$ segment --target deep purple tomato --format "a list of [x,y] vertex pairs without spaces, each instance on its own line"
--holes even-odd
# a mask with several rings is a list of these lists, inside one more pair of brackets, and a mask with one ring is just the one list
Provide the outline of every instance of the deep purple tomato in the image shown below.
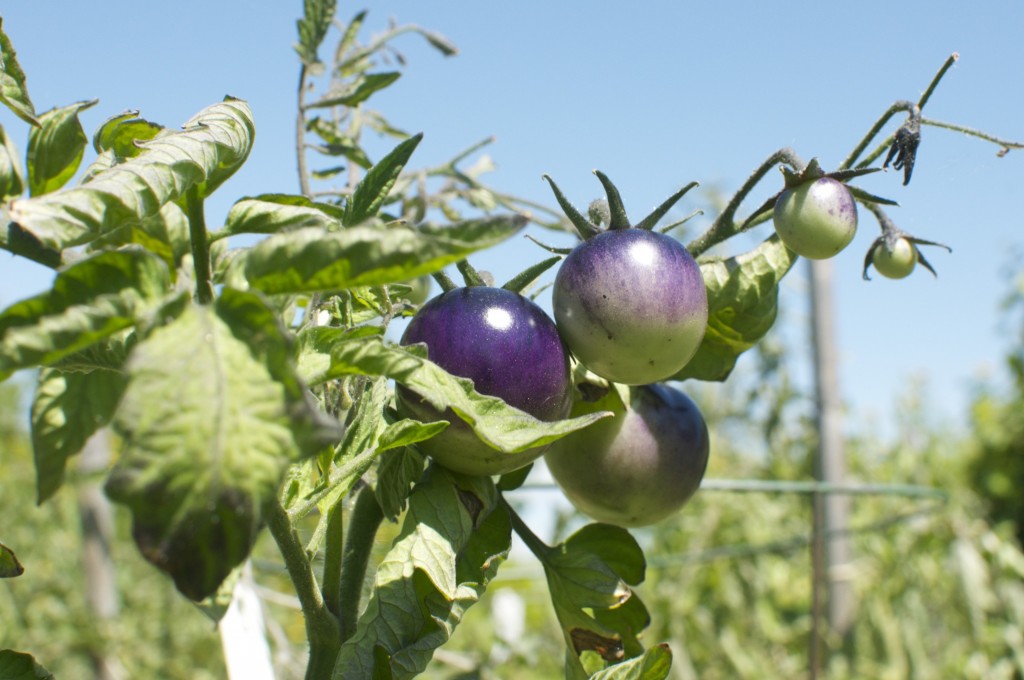
[[695,354],[704,336],[708,317],[707,294],[699,266],[683,245],[666,235],[641,229],[631,228],[603,232],[579,244],[564,260],[554,281],[553,308],[556,323],[572,353],[591,371],[609,380],[630,385],[648,384],[667,379],[683,368]]
[[[478,393],[497,397],[541,420],[550,421],[565,418],[571,408],[572,394],[569,354],[553,322],[539,306],[515,292],[493,287],[471,286],[448,291],[427,302],[412,320],[402,337],[401,344],[426,343],[429,359],[454,375],[471,379]],[[543,454],[543,446],[512,454],[500,452],[480,440],[463,420],[450,411],[439,412],[412,390],[400,385],[397,389],[398,405],[405,414],[423,421],[446,419],[452,424],[439,435],[418,444],[420,450],[448,468],[465,474],[484,475],[502,474],[524,466]]]
[[626,527],[646,526],[661,520],[679,510],[697,491],[706,469],[709,455],[709,437],[706,424],[696,404],[684,393],[661,384],[633,388],[629,410],[624,410],[616,393],[610,391],[603,398],[590,402],[578,399],[571,412],[575,416],[606,409],[615,414],[558,440],[545,452],[545,461],[552,475],[567,497],[578,510],[596,520]]

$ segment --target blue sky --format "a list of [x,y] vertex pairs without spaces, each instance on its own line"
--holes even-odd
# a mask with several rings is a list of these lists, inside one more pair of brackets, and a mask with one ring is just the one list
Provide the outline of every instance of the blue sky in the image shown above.
[[[497,136],[488,152],[499,166],[488,181],[503,191],[554,204],[541,174],[551,174],[581,208],[600,193],[591,169],[600,168],[616,182],[635,220],[691,179],[730,194],[771,152],[786,145],[833,168],[895,99],[916,99],[950,52],[962,55],[926,108],[924,116],[971,125],[1010,139],[1024,139],[1024,42],[1024,4],[1004,0],[975,5],[942,1],[927,3],[714,2],[560,3],[526,0],[501,5],[458,0],[440,3],[404,1],[341,5],[342,19],[366,6],[369,30],[376,31],[392,17],[440,32],[461,48],[460,56],[445,60],[413,35],[398,43],[410,61],[402,80],[371,102],[401,128],[426,133],[412,166],[433,165],[487,136]],[[863,254],[879,231],[864,210],[855,242],[834,261],[842,391],[856,418],[888,419],[884,412],[915,377],[927,376],[929,401],[950,418],[962,419],[976,379],[999,372],[1010,328],[1000,320],[999,303],[1007,291],[1013,251],[1024,246],[1024,150],[997,159],[996,146],[926,127],[913,182],[904,188],[894,172],[867,178],[860,185],[901,202],[890,214],[902,230],[951,245],[954,252],[927,251],[940,277],[919,270],[907,281],[861,280]],[[264,192],[298,192],[293,138],[297,60],[292,49],[301,2],[256,3],[231,1],[61,3],[40,0],[5,3],[2,22],[28,75],[29,91],[38,111],[94,97],[101,102],[81,115],[89,135],[106,118],[127,109],[140,109],[144,117],[173,127],[228,94],[249,100],[257,120],[257,141],[249,163],[209,202],[208,221],[216,225],[236,198]],[[48,286],[48,271],[0,254],[0,302],[6,304]],[[806,284],[801,266],[784,284],[782,321],[797,353],[806,352]],[[518,242],[476,262],[502,280],[542,256],[534,247]],[[22,146],[27,128],[4,110],[0,122]],[[772,175],[745,207],[751,209],[780,187]],[[766,225],[732,247],[744,249],[768,234]],[[685,215],[697,204],[692,200],[678,210]]]

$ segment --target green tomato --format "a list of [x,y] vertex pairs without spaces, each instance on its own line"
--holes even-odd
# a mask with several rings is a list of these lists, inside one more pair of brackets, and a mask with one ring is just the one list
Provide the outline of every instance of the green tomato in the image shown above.
[[904,237],[900,237],[893,243],[891,248],[885,239],[875,247],[872,256],[872,263],[877,272],[886,277],[893,279],[901,279],[907,277],[914,269],[918,260],[917,248]]
[[827,259],[839,253],[853,240],[857,226],[857,211],[855,201],[850,191],[844,184],[830,177],[823,177],[783,191],[775,203],[773,218],[775,229],[784,244],[799,255],[812,259]]

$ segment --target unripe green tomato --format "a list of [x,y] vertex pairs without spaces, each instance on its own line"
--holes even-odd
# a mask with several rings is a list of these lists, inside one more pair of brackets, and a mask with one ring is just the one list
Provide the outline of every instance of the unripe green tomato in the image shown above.
[[877,271],[885,277],[893,279],[901,279],[907,277],[915,268],[918,258],[917,250],[913,244],[905,238],[899,237],[894,243],[891,249],[885,240],[874,249],[872,256],[872,263]]
[[827,259],[839,253],[853,240],[857,226],[857,211],[855,201],[850,191],[844,184],[830,177],[823,177],[783,191],[775,203],[773,218],[775,229],[784,244],[799,255],[812,259]]

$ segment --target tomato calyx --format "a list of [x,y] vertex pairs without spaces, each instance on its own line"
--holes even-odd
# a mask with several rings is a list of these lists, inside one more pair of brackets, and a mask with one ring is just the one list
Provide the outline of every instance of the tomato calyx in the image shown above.
[[[882,235],[875,239],[867,251],[864,262],[863,279],[867,281],[871,280],[868,271],[873,264],[879,273],[890,278],[902,278],[908,275],[918,262],[937,278],[937,272],[923,254],[918,246],[922,245],[942,247],[951,253],[952,249],[945,244],[916,237],[900,229],[881,211],[876,211],[875,215],[879,222],[882,230]],[[901,241],[906,242],[913,251],[909,261],[904,261],[902,265],[897,265],[896,276],[886,270],[884,265],[880,268],[880,262],[892,259],[893,255],[907,246],[902,246]]]
[[[542,178],[548,182],[561,208],[581,239],[585,241],[605,231],[622,230],[633,228],[651,231],[670,209],[689,191],[698,186],[698,182],[691,182],[673,194],[637,224],[630,223],[620,193],[611,180],[601,171],[593,170],[605,190],[606,198],[592,201],[588,209],[588,216],[584,216],[565,196],[551,177],[545,173]],[[540,245],[553,252],[559,252],[541,243]],[[665,229],[678,226],[678,221]]]

